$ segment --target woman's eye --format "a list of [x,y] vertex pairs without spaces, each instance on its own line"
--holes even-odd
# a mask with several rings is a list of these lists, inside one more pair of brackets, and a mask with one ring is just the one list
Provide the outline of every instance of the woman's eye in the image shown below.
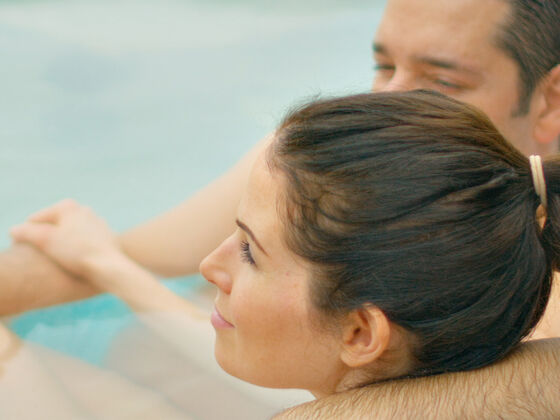
[[249,243],[247,241],[243,240],[240,244],[241,252],[241,257],[242,261],[250,264],[251,265],[255,265],[255,262],[252,256]]

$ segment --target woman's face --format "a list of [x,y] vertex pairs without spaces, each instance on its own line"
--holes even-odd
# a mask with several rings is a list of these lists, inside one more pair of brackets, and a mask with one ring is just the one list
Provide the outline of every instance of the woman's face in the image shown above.
[[238,209],[236,231],[202,261],[200,271],[208,281],[217,285],[218,289],[212,321],[216,331],[215,356],[221,367],[229,373],[246,381],[263,386],[281,388],[301,388],[311,390],[316,396],[333,392],[342,375],[344,367],[340,359],[340,345],[334,333],[317,325],[317,313],[309,300],[310,273],[305,263],[290,251],[282,241],[282,221],[277,212],[283,176],[271,173],[262,154],[253,168],[248,184]]

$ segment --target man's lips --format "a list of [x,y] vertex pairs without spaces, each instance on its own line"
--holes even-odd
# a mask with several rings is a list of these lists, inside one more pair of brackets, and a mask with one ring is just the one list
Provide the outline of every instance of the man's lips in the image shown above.
[[234,326],[230,323],[224,319],[216,307],[214,307],[214,309],[211,315],[211,322],[215,329],[221,329],[234,328]]

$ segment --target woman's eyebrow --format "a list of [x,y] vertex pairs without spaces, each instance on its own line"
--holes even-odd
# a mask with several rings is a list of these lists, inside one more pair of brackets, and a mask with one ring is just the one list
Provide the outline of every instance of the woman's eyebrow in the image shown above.
[[264,254],[268,256],[267,252],[264,249],[260,244],[253,233],[247,225],[240,221],[241,220],[236,219],[236,223],[239,228],[240,228],[248,234],[252,240]]

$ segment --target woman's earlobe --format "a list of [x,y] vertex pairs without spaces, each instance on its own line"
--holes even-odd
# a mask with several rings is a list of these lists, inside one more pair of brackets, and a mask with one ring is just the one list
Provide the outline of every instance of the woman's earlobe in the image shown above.
[[368,365],[380,357],[384,353],[388,346],[391,338],[391,326],[389,321],[385,314],[378,308],[371,305],[351,312],[347,317],[347,321],[343,328],[341,360],[349,367],[354,368]]

